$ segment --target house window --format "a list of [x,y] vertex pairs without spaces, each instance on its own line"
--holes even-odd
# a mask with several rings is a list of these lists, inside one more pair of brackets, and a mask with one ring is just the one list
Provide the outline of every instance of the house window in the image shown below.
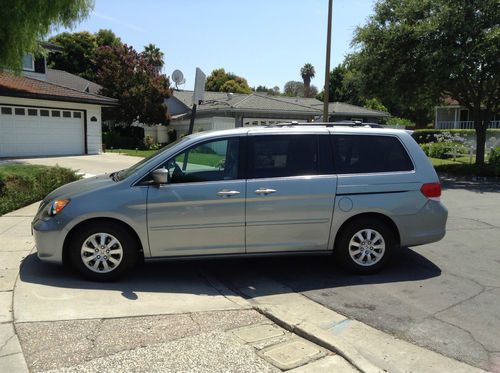
[[49,115],[49,110],[47,110],[41,109],[40,112],[40,116],[48,117]]
[[61,112],[57,110],[52,110],[52,117],[59,117],[61,116]]
[[37,116],[37,109],[28,109],[28,115],[31,116]]
[[22,64],[23,64],[23,68],[24,70],[33,71],[35,70],[34,65],[34,56],[30,53],[26,53],[28,54],[24,54]]
[[81,113],[79,112],[73,112],[73,118],[81,118]]
[[25,109],[23,108],[15,108],[15,115],[25,115]]
[[1,110],[1,114],[10,115],[12,114],[12,108],[8,107],[2,107]]
[[67,111],[63,111],[63,117],[66,118],[71,118],[71,112]]

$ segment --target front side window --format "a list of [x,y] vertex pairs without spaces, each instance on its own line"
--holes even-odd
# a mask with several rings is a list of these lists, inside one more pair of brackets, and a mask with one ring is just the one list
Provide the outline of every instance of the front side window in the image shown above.
[[334,162],[337,174],[375,173],[384,172],[390,172],[411,171],[414,169],[413,164],[405,149],[401,143],[396,137],[390,136],[358,135],[333,135],[333,144]]
[[318,135],[305,135],[274,135],[254,136],[249,138],[248,173],[248,178],[268,178],[313,175],[318,174]]
[[226,180],[234,180],[238,178],[239,166],[239,138],[227,138],[198,144],[179,154],[167,162],[165,166],[168,170],[170,175],[170,183],[200,182]]

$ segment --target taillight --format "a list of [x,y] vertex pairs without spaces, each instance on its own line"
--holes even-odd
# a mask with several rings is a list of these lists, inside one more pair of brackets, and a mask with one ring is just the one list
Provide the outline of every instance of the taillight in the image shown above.
[[430,199],[439,201],[440,200],[441,192],[441,187],[440,183],[426,183],[425,185],[424,183],[420,189],[421,193],[426,197]]

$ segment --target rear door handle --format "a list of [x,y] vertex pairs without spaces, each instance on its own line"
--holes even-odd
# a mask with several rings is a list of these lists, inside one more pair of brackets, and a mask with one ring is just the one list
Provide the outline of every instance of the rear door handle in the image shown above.
[[217,192],[217,196],[225,198],[225,197],[229,197],[237,195],[241,194],[240,193],[239,191],[223,189],[224,190],[220,190],[222,191]]
[[256,190],[255,189],[255,193],[261,195],[266,195],[277,192],[277,190],[268,188],[260,188]]

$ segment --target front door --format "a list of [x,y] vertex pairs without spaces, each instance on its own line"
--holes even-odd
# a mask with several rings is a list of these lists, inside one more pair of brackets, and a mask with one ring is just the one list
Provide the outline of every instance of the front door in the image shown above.
[[324,151],[328,146],[328,135],[282,134],[278,135],[258,135],[248,136],[247,168],[248,176],[246,191],[247,195],[246,216],[247,223],[246,236],[247,253],[317,251],[327,250],[334,204],[337,177],[331,173],[331,159]]
[[240,178],[239,157],[239,138],[220,138],[197,144],[168,160],[163,167],[168,168],[170,176],[169,183],[160,187],[150,186],[148,192],[148,227],[151,252],[154,257],[220,254],[236,254],[245,252],[245,180]]

